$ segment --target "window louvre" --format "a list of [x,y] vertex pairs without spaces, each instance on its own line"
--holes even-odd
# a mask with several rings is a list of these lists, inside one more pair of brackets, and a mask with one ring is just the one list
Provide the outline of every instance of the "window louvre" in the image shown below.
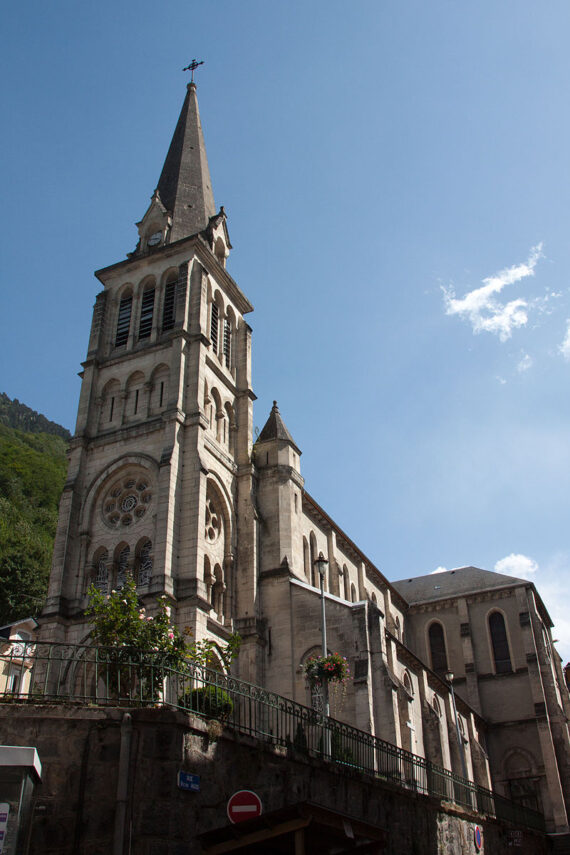
[[132,296],[123,297],[120,302],[117,326],[116,335],[115,346],[121,346],[127,343],[129,334],[132,305]]
[[211,317],[211,324],[210,337],[213,349],[216,354],[218,351],[218,332],[219,314],[219,310],[217,304],[213,302],[212,304]]
[[175,309],[176,287],[176,282],[168,282],[165,288],[163,312],[162,325],[162,330],[164,331],[172,329],[175,323]]
[[151,334],[152,328],[155,294],[155,288],[144,291],[142,299],[141,312],[139,328],[139,339],[149,338]]
[[228,318],[224,319],[223,342],[224,361],[227,368],[230,368],[231,358],[231,324]]

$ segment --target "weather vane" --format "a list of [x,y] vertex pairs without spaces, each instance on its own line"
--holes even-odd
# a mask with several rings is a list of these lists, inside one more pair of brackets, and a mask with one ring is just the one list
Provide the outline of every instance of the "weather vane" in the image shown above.
[[185,69],[184,67],[183,71],[191,70],[191,83],[195,82],[194,81],[194,72],[200,65],[204,64],[204,61],[198,61],[194,58],[189,65]]

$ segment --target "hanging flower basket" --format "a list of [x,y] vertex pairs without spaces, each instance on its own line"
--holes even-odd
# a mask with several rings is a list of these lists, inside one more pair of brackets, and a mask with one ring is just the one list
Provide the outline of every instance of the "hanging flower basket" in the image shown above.
[[333,682],[345,684],[350,677],[350,672],[347,658],[338,653],[334,653],[327,656],[313,657],[307,660],[304,667],[305,673],[310,682],[317,684],[329,683]]

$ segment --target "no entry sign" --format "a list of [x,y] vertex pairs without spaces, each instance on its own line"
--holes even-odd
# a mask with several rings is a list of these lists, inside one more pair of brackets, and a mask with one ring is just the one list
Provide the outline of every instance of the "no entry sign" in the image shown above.
[[262,811],[262,805],[261,800],[257,794],[249,790],[241,790],[234,793],[227,802],[227,814],[230,821],[235,824],[261,815]]

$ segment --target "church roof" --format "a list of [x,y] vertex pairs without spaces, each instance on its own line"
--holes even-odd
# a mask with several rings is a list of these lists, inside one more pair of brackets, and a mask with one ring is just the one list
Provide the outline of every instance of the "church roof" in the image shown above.
[[428,602],[478,592],[483,590],[496,589],[530,584],[528,580],[518,578],[470,566],[397,581],[392,583],[397,590],[410,604]]
[[160,200],[166,209],[172,216],[170,243],[205,230],[210,219],[216,212],[205,146],[200,119],[195,84],[190,82],[187,87],[187,91],[180,115],[164,164],[157,188]]
[[258,438],[258,442],[274,440],[282,440],[290,443],[299,454],[300,452],[285,424],[278,409],[277,401],[273,401],[273,406],[269,417]]

